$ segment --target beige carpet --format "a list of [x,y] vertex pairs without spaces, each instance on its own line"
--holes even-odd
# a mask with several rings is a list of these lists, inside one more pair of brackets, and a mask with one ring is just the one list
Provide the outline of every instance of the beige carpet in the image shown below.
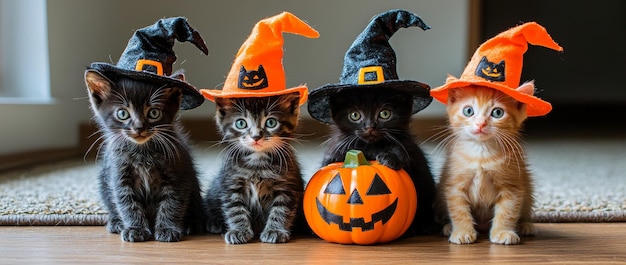
[[[539,222],[611,222],[626,221],[626,139],[586,139],[543,140],[529,140],[525,145],[531,170],[534,174],[536,203],[534,221]],[[74,159],[52,164],[46,164],[30,169],[20,169],[0,174],[0,225],[103,225],[106,219],[106,212],[100,204],[97,189],[97,165],[92,161],[85,162],[81,159]],[[207,183],[207,179],[218,171],[220,148],[201,147],[196,150],[196,161],[202,175],[202,183]],[[307,178],[313,174],[320,163],[321,149],[317,143],[305,143],[294,145],[298,151],[304,173]],[[442,162],[442,154],[433,151],[434,144],[426,144],[422,146],[429,155],[435,175],[439,172]]]

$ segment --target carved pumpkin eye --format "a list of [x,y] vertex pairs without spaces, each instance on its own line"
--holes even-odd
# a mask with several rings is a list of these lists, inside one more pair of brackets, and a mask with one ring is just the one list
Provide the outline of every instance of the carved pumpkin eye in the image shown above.
[[338,172],[333,179],[329,182],[325,190],[324,191],[325,194],[346,194],[346,193],[340,176]]
[[391,194],[391,191],[378,174],[376,174],[367,192],[367,195],[380,195]]

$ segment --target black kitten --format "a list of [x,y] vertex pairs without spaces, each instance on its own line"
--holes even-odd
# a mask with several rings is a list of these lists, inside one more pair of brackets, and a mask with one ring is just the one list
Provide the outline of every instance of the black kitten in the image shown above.
[[433,204],[436,192],[435,184],[425,155],[415,141],[410,129],[411,112],[413,103],[412,96],[405,93],[390,91],[381,92],[379,88],[363,88],[356,91],[343,91],[333,95],[330,99],[332,118],[334,122],[331,126],[331,136],[326,142],[325,156],[322,162],[322,166],[335,162],[344,161],[346,152],[352,149],[361,150],[368,160],[377,160],[382,164],[394,169],[404,168],[410,176],[415,186],[418,196],[418,209],[411,227],[404,235],[408,236],[418,234],[428,234],[437,232],[437,226],[434,221]]
[[99,126],[103,141],[101,148],[100,194],[109,214],[107,230],[112,233],[121,233],[122,240],[132,242],[146,241],[152,237],[159,241],[180,241],[183,235],[202,228],[202,219],[201,197],[197,173],[191,156],[186,137],[176,117],[183,95],[179,88],[156,85],[125,78],[113,82],[94,70],[86,70],[85,79],[93,113]]

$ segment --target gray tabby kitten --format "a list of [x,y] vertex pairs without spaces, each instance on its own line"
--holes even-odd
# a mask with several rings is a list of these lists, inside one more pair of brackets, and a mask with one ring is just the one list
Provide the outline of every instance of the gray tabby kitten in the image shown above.
[[120,77],[114,82],[94,70],[86,70],[85,79],[93,113],[99,126],[103,141],[99,155],[101,160],[100,183],[100,193],[109,215],[106,229],[112,233],[121,233],[122,240],[130,242],[139,242],[153,238],[164,242],[180,241],[184,234],[202,230],[202,218],[201,195],[196,170],[191,157],[186,137],[176,117],[183,96],[180,88],[153,84]]
[[216,98],[216,122],[223,137],[223,142],[227,143],[223,166],[208,188],[205,198],[208,221],[207,230],[212,233],[225,233],[225,242],[231,244],[240,244],[249,242],[256,234],[263,243],[283,243],[289,241],[291,231],[301,210],[304,184],[294,150],[290,143],[294,131],[297,125],[299,112],[299,95],[294,93],[278,96],[251,98]]

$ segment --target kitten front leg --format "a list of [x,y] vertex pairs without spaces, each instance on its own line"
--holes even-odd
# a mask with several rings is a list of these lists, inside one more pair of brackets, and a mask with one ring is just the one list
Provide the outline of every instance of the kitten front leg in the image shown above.
[[225,241],[229,244],[242,244],[246,243],[253,238],[254,234],[250,220],[251,214],[245,205],[243,195],[240,193],[231,193],[221,198],[224,202],[223,210],[226,221],[227,230],[225,234]]
[[117,204],[120,215],[122,217],[123,227],[121,231],[121,236],[123,241],[132,242],[140,242],[148,240],[153,235],[149,227],[149,223],[146,218],[144,207],[134,199],[132,188],[127,186],[121,186],[117,193]]
[[476,241],[477,237],[477,233],[474,227],[474,221],[471,212],[471,207],[468,202],[467,196],[460,190],[453,190],[446,195],[449,216],[451,223],[444,227],[444,234],[449,234],[449,242],[456,244],[470,244]]
[[492,220],[492,226],[490,232],[490,240],[492,243],[508,245],[518,244],[520,242],[520,238],[515,231],[517,227],[519,218],[520,218],[521,203],[520,194],[506,193],[503,192],[497,201],[494,207],[494,217]]
[[285,243],[289,241],[290,237],[290,233],[289,228],[292,226],[296,213],[295,205],[289,205],[291,200],[287,194],[282,193],[274,198],[266,220],[267,220],[263,230],[260,235],[260,241],[267,243]]
[[[186,212],[186,208],[188,207],[188,201],[181,196],[182,192],[178,191],[174,191],[171,187],[164,187],[165,193],[164,198],[160,203],[157,212],[155,227],[155,239],[162,242],[176,242],[180,241],[185,230],[183,223],[183,216],[181,213]],[[180,196],[175,196],[177,194]]]

